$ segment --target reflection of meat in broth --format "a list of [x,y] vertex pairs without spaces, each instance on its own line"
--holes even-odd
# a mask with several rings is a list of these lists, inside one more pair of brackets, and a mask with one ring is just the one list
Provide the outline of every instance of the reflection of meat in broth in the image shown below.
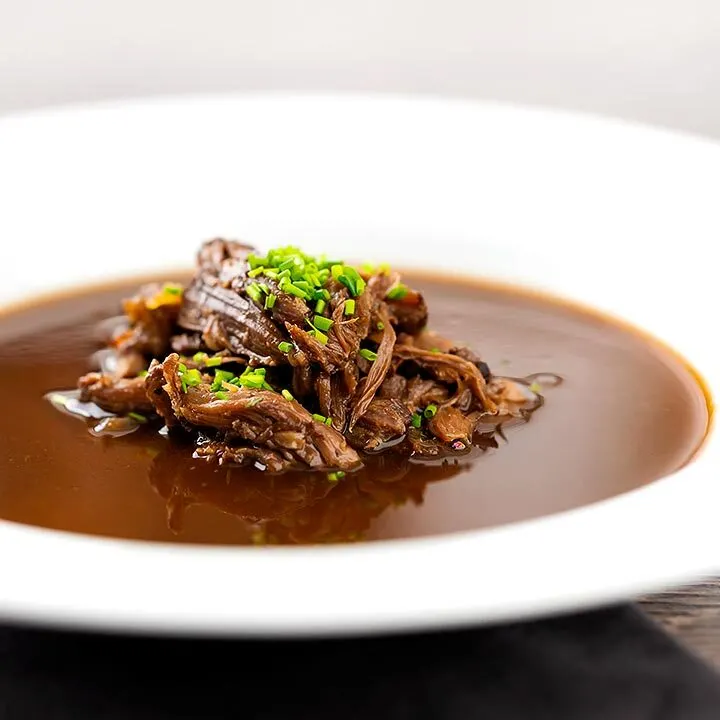
[[[430,325],[442,336],[468,343],[497,374],[523,378],[534,372],[546,403],[527,426],[505,427],[498,437],[489,426],[485,446],[455,460],[423,464],[389,453],[370,458],[363,469],[332,484],[323,473],[301,472],[274,476],[247,469],[225,467],[192,458],[192,448],[148,427],[118,438],[89,437],[85,425],[52,410],[42,396],[49,391],[74,385],[77,377],[89,370],[89,359],[97,349],[98,323],[117,313],[119,299],[131,293],[137,283],[60,297],[0,316],[0,382],[5,411],[0,417],[0,518],[70,531],[158,541],[241,544],[256,542],[300,543],[421,536],[480,528],[553,513],[607,498],[663,477],[688,461],[701,442],[708,424],[707,400],[693,374],[668,350],[630,330],[584,311],[517,291],[411,275],[407,280],[423,292],[431,310]],[[544,372],[558,373],[565,381],[554,389]]]

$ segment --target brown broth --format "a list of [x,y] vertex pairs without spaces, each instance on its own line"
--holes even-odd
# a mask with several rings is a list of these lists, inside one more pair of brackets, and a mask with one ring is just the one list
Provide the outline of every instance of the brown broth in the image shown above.
[[529,424],[510,429],[498,446],[451,464],[419,465],[388,455],[336,484],[329,484],[324,473],[296,473],[274,477],[250,470],[217,467],[191,458],[191,450],[148,429],[117,439],[91,437],[83,423],[57,412],[43,396],[48,391],[71,387],[87,369],[90,355],[97,349],[96,323],[118,312],[120,299],[134,290],[137,282],[48,299],[0,315],[0,390],[4,411],[0,416],[0,518],[73,532],[144,540],[219,544],[298,543],[425,536],[492,526],[571,509],[623,493],[669,474],[690,460],[706,435],[710,412],[702,386],[679,358],[658,343],[601,316],[514,289],[409,275],[409,283],[426,293],[433,330],[476,348],[496,374],[519,377],[544,371],[560,374],[565,382],[546,392],[546,402]]

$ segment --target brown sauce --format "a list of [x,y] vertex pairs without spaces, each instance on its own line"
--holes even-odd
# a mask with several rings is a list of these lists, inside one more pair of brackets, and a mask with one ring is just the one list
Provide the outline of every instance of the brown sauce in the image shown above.
[[527,425],[509,429],[498,445],[452,464],[417,465],[388,454],[337,484],[329,484],[324,473],[295,473],[273,477],[251,470],[213,466],[190,457],[190,450],[148,429],[117,439],[91,437],[83,423],[55,411],[44,397],[46,392],[74,386],[97,347],[97,323],[118,313],[118,301],[136,288],[138,282],[54,298],[5,313],[0,321],[0,518],[54,529],[142,540],[220,544],[297,543],[416,537],[488,527],[571,509],[623,493],[669,474],[690,460],[705,436],[710,414],[703,388],[682,361],[658,343],[598,315],[515,290],[412,275],[407,279],[425,294],[430,310],[430,327],[477,350],[496,374],[519,377],[548,371],[562,376],[564,383],[545,392],[546,402]]

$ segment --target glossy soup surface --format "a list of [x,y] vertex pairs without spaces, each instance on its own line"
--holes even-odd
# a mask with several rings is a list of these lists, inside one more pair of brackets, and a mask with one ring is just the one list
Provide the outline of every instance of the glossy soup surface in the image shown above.
[[298,543],[414,537],[474,529],[545,515],[602,500],[658,479],[688,462],[703,440],[709,416],[705,395],[692,373],[668,350],[626,328],[573,307],[507,289],[409,275],[409,282],[427,295],[431,328],[478,351],[496,374],[518,377],[550,371],[563,377],[564,383],[545,392],[545,403],[528,424],[507,430],[506,441],[455,464],[418,465],[390,456],[339,483],[329,484],[324,473],[298,473],[273,477],[254,471],[214,466],[191,458],[191,450],[148,429],[117,439],[91,437],[82,421],[57,412],[43,396],[48,391],[73,387],[98,346],[96,323],[119,312],[119,300],[137,288],[137,282],[64,296],[0,315],[0,389],[4,410],[0,415],[0,518],[74,532],[159,541],[207,543]]

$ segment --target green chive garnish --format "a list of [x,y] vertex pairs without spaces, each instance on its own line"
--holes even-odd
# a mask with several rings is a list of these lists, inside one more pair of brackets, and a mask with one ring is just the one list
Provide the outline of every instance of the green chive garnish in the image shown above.
[[385,327],[385,324],[381,321],[379,322],[378,322],[376,326],[378,330],[382,331]]
[[215,397],[220,400],[228,400],[230,395],[230,393],[226,391],[219,391],[215,392]]
[[424,413],[424,417],[429,419],[433,417],[434,417],[437,412],[438,409],[436,405],[432,404],[430,404],[425,408]]
[[148,418],[143,415],[139,413],[133,412],[129,412],[127,417],[131,418],[137,422],[143,424],[148,422]]
[[324,424],[327,418],[325,416],[318,414],[313,414],[312,416],[313,420]]
[[413,413],[411,420],[411,422],[412,426],[416,428],[420,428],[422,423],[422,417],[421,415],[417,413]]
[[278,349],[283,353],[288,353],[293,349],[293,345],[289,342],[285,341],[278,343]]
[[344,315],[349,316],[354,315],[355,311],[355,300],[351,299],[347,299],[344,304]]
[[219,356],[217,357],[211,357],[206,360],[205,365],[208,367],[216,367],[220,365],[224,362],[224,358]]
[[294,396],[286,389],[283,389],[281,392],[282,396],[288,401],[290,401],[290,402],[294,400]]
[[277,297],[275,294],[268,294],[265,301],[265,308],[268,309],[272,309],[276,303]]
[[328,481],[333,483],[338,481],[346,476],[344,471],[337,471],[328,473],[327,477]]
[[407,287],[404,284],[400,283],[393,287],[387,292],[386,297],[391,300],[398,300],[403,298],[407,295],[409,291]]
[[320,315],[315,315],[314,320],[314,326],[318,329],[323,331],[327,331],[333,326],[333,321],[330,319]]
[[317,300],[315,307],[315,312],[319,314],[323,313],[326,307],[326,301],[321,298]]
[[193,358],[192,358],[194,362],[199,364],[204,363],[207,361],[208,357],[207,353],[203,352],[198,352],[193,355]]
[[378,357],[376,353],[368,349],[363,348],[359,350],[359,355],[365,359],[369,361],[374,362]]
[[263,303],[262,302],[262,291],[258,284],[248,284],[245,289],[248,296],[254,301],[259,304]]
[[332,425],[332,418],[328,417],[324,420],[326,426],[331,427]]

